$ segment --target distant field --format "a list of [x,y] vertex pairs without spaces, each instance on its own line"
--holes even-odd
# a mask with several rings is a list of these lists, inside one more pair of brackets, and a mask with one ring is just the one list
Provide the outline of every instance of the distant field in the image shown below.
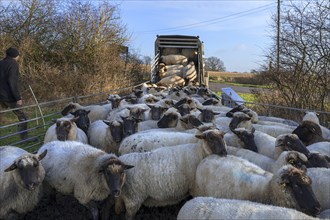
[[250,78],[254,76],[254,74],[250,73],[245,73],[229,72],[224,72],[212,71],[208,71],[209,75],[209,76],[218,77],[225,77],[236,78],[240,78],[245,77]]

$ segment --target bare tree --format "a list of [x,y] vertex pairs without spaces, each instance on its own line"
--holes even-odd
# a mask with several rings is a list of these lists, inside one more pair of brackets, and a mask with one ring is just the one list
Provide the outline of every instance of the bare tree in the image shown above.
[[[0,0],[0,50],[5,51],[10,45],[18,48],[22,54],[20,63],[22,75],[22,82],[23,86],[30,82],[38,96],[47,99],[54,97],[88,94],[88,93],[108,90],[129,85],[125,80],[127,72],[125,72],[126,62],[120,55],[123,49],[127,52],[125,45],[129,39],[125,26],[121,22],[118,6],[109,0],[105,0],[93,2],[82,0],[28,0],[8,1],[4,2]],[[49,92],[50,87],[53,91]]]
[[[295,107],[328,111],[330,110],[329,102],[330,100],[330,41],[330,6],[329,0],[310,0],[308,1],[293,1],[284,7],[281,18],[280,47],[280,65],[278,69],[270,65],[270,68],[264,76],[271,81],[272,88],[277,97],[275,100],[273,95],[269,102]],[[274,45],[267,56],[269,61],[273,64],[276,56],[276,49],[275,45],[276,39],[275,35],[273,39]],[[274,31],[276,27],[276,18],[274,18]]]
[[212,57],[206,58],[205,61],[205,68],[206,70],[215,71],[226,71],[226,69],[224,65],[224,62],[218,58],[213,56]]

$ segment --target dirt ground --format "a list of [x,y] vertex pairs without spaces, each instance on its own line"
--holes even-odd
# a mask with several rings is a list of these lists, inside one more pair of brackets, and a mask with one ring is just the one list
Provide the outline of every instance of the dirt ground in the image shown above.
[[[82,205],[72,196],[67,196],[59,194],[56,197],[56,201],[44,196],[34,210],[18,217],[18,220],[88,220],[92,219],[91,213],[87,208]],[[135,220],[170,220],[175,219],[180,209],[189,198],[179,204],[171,206],[161,207],[146,207],[142,206],[136,216]],[[111,219],[125,219],[123,214],[117,217],[114,213],[114,210],[112,210],[111,215]]]

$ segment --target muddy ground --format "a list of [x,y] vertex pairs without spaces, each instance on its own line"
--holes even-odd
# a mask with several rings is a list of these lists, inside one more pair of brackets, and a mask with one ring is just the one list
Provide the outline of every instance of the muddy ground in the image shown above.
[[[92,219],[91,213],[87,208],[82,205],[72,196],[66,196],[61,194],[57,194],[56,199],[51,199],[48,197],[44,196],[34,210],[23,215],[18,216],[18,220],[88,220]],[[171,206],[161,207],[155,208],[157,207],[146,207],[142,206],[136,216],[135,220],[170,220],[175,219],[180,209],[183,205],[189,198],[179,204]],[[114,210],[112,210],[111,215],[111,219],[125,219],[123,214],[117,217],[114,213]]]

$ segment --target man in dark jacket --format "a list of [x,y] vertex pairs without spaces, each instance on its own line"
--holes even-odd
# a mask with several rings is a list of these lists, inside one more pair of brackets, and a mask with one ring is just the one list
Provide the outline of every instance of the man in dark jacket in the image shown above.
[[[6,57],[0,61],[0,103],[2,107],[7,108],[17,108],[22,107],[23,103],[19,90],[19,66],[17,62],[19,58],[19,51],[14,48],[10,48],[6,50]],[[12,110],[16,115],[21,123],[19,125],[20,136],[22,140],[26,139],[28,138],[27,133],[27,122],[25,122],[27,119],[26,115],[23,111],[19,109],[20,110]]]

